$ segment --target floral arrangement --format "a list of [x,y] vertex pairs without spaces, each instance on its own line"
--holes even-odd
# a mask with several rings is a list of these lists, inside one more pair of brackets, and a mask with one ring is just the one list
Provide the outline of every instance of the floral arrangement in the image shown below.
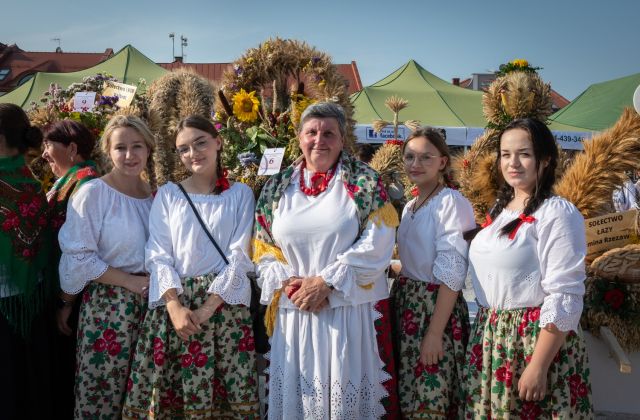
[[346,141],[348,149],[353,141],[353,113],[345,81],[338,73],[329,56],[299,41],[274,38],[250,49],[233,63],[233,68],[223,76],[223,84],[217,95],[216,111],[213,117],[224,141],[223,163],[232,177],[250,185],[257,195],[267,178],[258,174],[258,166],[262,155],[267,148],[285,148],[283,166],[292,163],[300,154],[296,133],[301,114],[310,104],[320,101],[338,102],[345,110],[351,126]]
[[[75,120],[83,124],[93,133],[96,138],[100,138],[107,123],[114,114],[122,112],[116,104],[118,100],[117,96],[104,96],[100,95],[104,88],[104,83],[110,81],[119,82],[113,76],[103,73],[99,73],[94,76],[84,77],[81,82],[73,83],[65,89],[58,85],[52,83],[44,93],[38,102],[31,102],[28,114],[31,123],[43,129],[54,122],[67,119]],[[50,188],[54,177],[45,161],[40,156],[40,152],[33,151],[29,166],[36,177],[42,181],[46,191]],[[84,109],[79,111],[73,110],[73,100],[76,93],[86,91],[97,92],[93,109]],[[148,102],[145,96],[146,84],[145,79],[140,79],[137,85],[136,97],[129,107],[141,113],[148,107]],[[102,161],[98,143],[91,157],[101,166],[106,166]]]
[[610,328],[623,348],[628,351],[640,351],[640,284],[628,283],[613,281],[596,276],[587,278],[587,288],[585,296],[585,305],[581,321],[582,327],[590,331],[595,335],[599,335],[599,326],[606,326]]
[[532,67],[527,60],[523,59],[515,59],[505,64],[500,64],[498,72],[496,72],[497,76],[503,76],[513,71],[520,71],[532,73],[536,73],[538,69],[539,70],[543,68],[539,67]]

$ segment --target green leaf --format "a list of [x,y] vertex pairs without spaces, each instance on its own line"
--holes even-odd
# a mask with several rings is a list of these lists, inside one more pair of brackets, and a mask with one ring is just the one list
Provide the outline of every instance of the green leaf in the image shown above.
[[246,135],[253,141],[255,141],[259,133],[259,131],[258,127],[254,126],[252,126],[245,130]]

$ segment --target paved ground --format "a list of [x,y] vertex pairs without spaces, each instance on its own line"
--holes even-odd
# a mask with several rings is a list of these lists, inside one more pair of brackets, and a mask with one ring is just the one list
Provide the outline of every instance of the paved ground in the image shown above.
[[596,412],[596,420],[640,420],[640,414],[626,414],[606,412]]

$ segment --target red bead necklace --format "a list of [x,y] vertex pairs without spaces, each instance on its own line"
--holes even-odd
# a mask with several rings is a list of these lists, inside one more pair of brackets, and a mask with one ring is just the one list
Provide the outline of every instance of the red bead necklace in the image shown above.
[[328,172],[316,172],[311,178],[311,186],[307,187],[305,183],[304,170],[306,167],[306,161],[303,160],[301,167],[300,174],[300,190],[305,194],[309,196],[316,196],[325,191],[334,175],[337,164],[332,167]]

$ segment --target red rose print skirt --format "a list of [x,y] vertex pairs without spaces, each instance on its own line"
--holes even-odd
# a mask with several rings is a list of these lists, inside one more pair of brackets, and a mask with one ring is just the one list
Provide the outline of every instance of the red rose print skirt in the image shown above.
[[548,370],[546,397],[541,401],[524,401],[519,398],[517,384],[533,353],[540,330],[539,323],[540,307],[509,310],[500,310],[480,308],[474,326],[468,348],[467,362],[465,366],[466,419],[494,418],[511,419],[592,419],[593,415],[587,353],[583,338],[573,331],[568,334],[564,343]]
[[[201,325],[202,332],[189,337],[189,341],[183,341],[177,335],[164,305],[149,311],[141,328],[141,333],[127,386],[128,390],[122,418],[147,419],[205,419],[220,418],[259,419],[258,380],[252,324],[249,308],[244,306],[222,304],[212,316],[207,324]],[[201,306],[209,296],[206,291],[215,277],[211,275],[183,279],[183,293],[180,297],[181,304],[194,310]]]
[[90,282],[83,293],[79,318],[76,357],[75,402],[74,418],[79,419],[118,418],[122,409],[131,362],[146,304],[140,296],[122,287]]
[[409,419],[458,419],[463,411],[461,382],[468,338],[470,329],[467,305],[460,293],[443,335],[444,358],[437,364],[426,366],[419,362],[421,341],[426,332],[435,309],[438,292],[440,285],[414,280],[401,276],[394,284],[391,292],[394,309],[394,333],[396,348],[395,352],[399,361],[398,369],[400,404],[403,417]]

